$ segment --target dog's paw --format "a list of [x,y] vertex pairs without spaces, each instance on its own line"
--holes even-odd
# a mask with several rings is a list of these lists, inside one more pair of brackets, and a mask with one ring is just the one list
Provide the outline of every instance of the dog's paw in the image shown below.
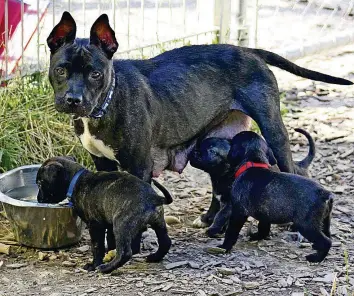
[[113,270],[110,266],[109,264],[102,264],[98,266],[97,265],[97,270],[102,273],[109,273],[113,271]]
[[84,265],[83,268],[83,269],[89,271],[87,272],[95,271],[95,267],[93,263],[88,263]]
[[250,233],[249,236],[249,241],[256,241],[269,239],[269,236],[267,235],[263,235],[258,232],[254,233]]
[[220,234],[221,230],[216,228],[211,228],[211,227],[207,229],[206,232],[207,236],[211,238],[215,238],[219,237],[221,233]]
[[223,244],[219,245],[218,244],[217,248],[224,249],[226,253],[230,253],[232,249],[232,245],[231,247],[229,246],[227,246]]
[[306,256],[306,260],[309,262],[314,263],[318,263],[322,262],[324,258],[321,258],[324,256],[322,256],[317,253],[312,253],[314,254],[310,254]]
[[249,241],[256,241],[260,240],[258,232],[256,233],[249,233]]
[[162,260],[161,256],[155,253],[151,253],[153,254],[149,254],[146,258],[146,261],[152,263],[160,262]]
[[201,216],[199,217],[193,221],[193,224],[192,224],[194,228],[204,228],[208,227],[208,224],[202,221],[202,217]]

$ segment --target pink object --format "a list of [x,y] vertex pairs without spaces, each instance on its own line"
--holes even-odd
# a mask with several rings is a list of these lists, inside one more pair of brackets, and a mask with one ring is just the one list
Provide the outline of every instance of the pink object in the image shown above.
[[[8,71],[7,75],[14,73],[18,64],[22,57],[22,45],[21,22],[21,0],[8,0],[8,42],[7,46],[8,48],[7,63]],[[33,36],[36,31],[38,18],[37,13],[39,13],[39,21],[42,20],[50,1],[41,1],[38,8],[36,1],[28,0],[24,4],[23,24],[24,29],[23,36],[23,42],[24,50],[26,49]],[[5,75],[6,64],[5,28],[5,0],[0,0],[0,81]]]

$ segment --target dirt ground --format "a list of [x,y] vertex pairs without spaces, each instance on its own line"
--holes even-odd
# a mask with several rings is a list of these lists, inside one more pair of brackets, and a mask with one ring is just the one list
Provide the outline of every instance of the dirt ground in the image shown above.
[[[241,237],[230,254],[222,254],[214,253],[212,247],[218,245],[222,239],[211,239],[206,237],[203,229],[192,228],[192,222],[210,205],[211,187],[208,177],[201,172],[188,167],[182,175],[166,172],[161,180],[175,196],[174,204],[166,207],[166,214],[175,216],[180,220],[179,224],[170,225],[169,232],[174,244],[170,252],[160,264],[145,264],[143,256],[150,252],[156,245],[154,236],[148,231],[143,243],[143,254],[137,256],[127,265],[110,275],[84,272],[81,268],[91,257],[87,232],[80,244],[71,248],[44,254],[32,249],[17,246],[13,255],[0,255],[0,296],[23,295],[48,295],[53,296],[76,295],[140,295],[195,295],[199,296],[212,295],[354,295],[354,271],[353,267],[354,245],[353,227],[354,223],[354,206],[352,201],[354,193],[354,87],[343,87],[310,82],[276,70],[280,86],[284,91],[284,103],[289,110],[284,119],[290,135],[294,159],[301,159],[307,152],[307,143],[303,136],[292,131],[296,127],[301,127],[311,132],[316,141],[317,155],[310,171],[313,177],[336,194],[331,230],[333,235],[333,246],[326,260],[320,264],[308,264],[303,257],[312,251],[308,243],[295,241],[296,234],[277,226],[272,226],[271,239],[258,242],[249,242],[246,235],[247,225],[243,229]],[[351,63],[354,59],[354,45],[298,62],[304,66],[354,80]],[[49,258],[41,261],[43,256]]]

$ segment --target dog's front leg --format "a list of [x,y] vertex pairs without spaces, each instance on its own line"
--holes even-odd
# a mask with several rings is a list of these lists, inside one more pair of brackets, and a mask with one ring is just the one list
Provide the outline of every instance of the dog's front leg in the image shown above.
[[240,232],[244,224],[247,220],[248,217],[236,211],[235,213],[234,210],[230,218],[228,226],[226,230],[224,242],[223,243],[223,244],[219,247],[224,249],[228,252],[231,251],[231,250],[233,246],[237,241]]
[[142,180],[151,184],[152,177],[153,161],[151,157],[150,152],[149,145],[144,146],[144,144],[140,144],[144,147],[136,147],[136,149],[123,149],[119,153],[118,158],[119,156],[119,161],[123,169],[127,170],[131,174],[141,179]]
[[221,202],[221,207],[220,211],[216,214],[215,218],[212,224],[208,229],[206,233],[210,237],[216,237],[217,235],[222,233],[222,230],[225,225],[229,219],[232,211],[232,207],[231,202]]
[[86,270],[91,271],[95,270],[95,268],[103,263],[103,259],[105,254],[105,247],[104,243],[105,235],[105,227],[97,223],[89,223],[88,225],[90,237],[91,237],[91,245],[93,256],[93,262],[91,263],[87,263],[83,268]]
[[98,157],[92,154],[90,154],[94,162],[97,171],[117,171],[118,169],[118,163],[107,158],[103,157]]

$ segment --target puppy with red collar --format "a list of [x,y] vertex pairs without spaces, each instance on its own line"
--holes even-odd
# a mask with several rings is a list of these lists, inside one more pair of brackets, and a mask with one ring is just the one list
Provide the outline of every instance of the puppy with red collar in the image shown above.
[[[225,224],[223,217],[227,217],[231,215],[230,194],[230,187],[232,183],[228,177],[230,168],[230,164],[227,159],[230,148],[231,140],[221,138],[211,137],[197,143],[196,147],[192,152],[190,156],[190,164],[194,167],[202,170],[206,172],[210,175],[216,199],[213,199],[207,214],[214,213],[211,217],[210,226],[207,231],[207,235],[210,237],[215,237],[223,232]],[[310,134],[303,129],[297,128],[296,131],[304,135],[307,139],[309,143],[309,151],[307,156],[302,160],[297,162],[299,167],[306,171],[315,157],[315,144]],[[265,164],[249,163],[239,168],[236,177],[251,165],[255,167],[269,167]],[[275,160],[272,159],[271,167],[270,169],[278,172],[280,171]],[[260,239],[257,234],[251,234],[250,236],[251,240]],[[232,175],[232,181],[234,176]]]
[[225,239],[221,247],[230,251],[237,240],[241,229],[249,216],[259,220],[258,231],[252,238],[262,239],[268,236],[271,224],[278,224],[293,223],[300,233],[313,244],[313,249],[318,251],[305,257],[309,262],[322,262],[327,255],[331,247],[330,230],[330,219],[334,195],[315,182],[307,178],[293,174],[276,172],[268,168],[277,163],[272,151],[264,140],[255,133],[246,131],[237,134],[230,143],[230,149],[227,156],[228,162],[228,168],[223,177],[223,182],[225,193],[222,198],[226,196],[229,200],[217,215],[214,221],[218,226],[228,224],[225,235]]

